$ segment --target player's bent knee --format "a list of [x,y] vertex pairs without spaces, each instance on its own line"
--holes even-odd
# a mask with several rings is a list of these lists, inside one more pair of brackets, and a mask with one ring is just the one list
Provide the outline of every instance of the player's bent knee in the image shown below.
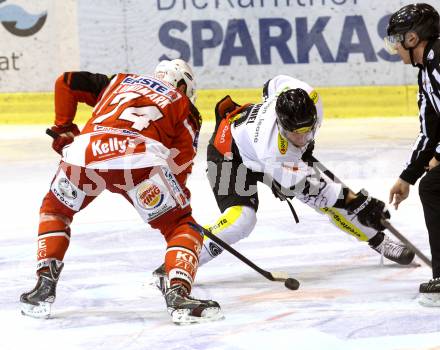
[[257,221],[256,213],[254,209],[250,207],[246,206],[232,206],[227,209],[216,222],[215,224],[208,227],[209,230],[215,234],[221,236],[225,235],[229,237],[234,236],[234,242],[242,239],[246,237],[251,233],[255,226]]
[[252,232],[256,225],[257,221],[256,211],[252,208],[247,206],[242,206],[242,212],[240,217],[238,220],[238,225],[242,228],[241,232],[242,232],[241,238],[244,238],[248,236]]

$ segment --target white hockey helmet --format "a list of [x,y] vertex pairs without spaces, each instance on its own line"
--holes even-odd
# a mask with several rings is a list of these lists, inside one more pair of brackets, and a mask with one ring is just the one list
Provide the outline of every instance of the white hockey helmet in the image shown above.
[[179,86],[183,83],[187,84],[185,93],[194,105],[196,98],[196,85],[193,72],[191,68],[188,63],[181,59],[175,59],[170,61],[166,60],[161,61],[156,67],[154,71],[154,76],[159,79],[167,82],[177,88]]

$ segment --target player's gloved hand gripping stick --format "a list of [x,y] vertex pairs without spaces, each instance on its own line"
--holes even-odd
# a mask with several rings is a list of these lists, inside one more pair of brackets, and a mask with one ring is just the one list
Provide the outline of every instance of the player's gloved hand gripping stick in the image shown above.
[[46,134],[53,138],[54,140],[59,137],[59,134],[52,130],[53,129],[47,128],[46,130]]
[[53,138],[52,147],[55,151],[61,155],[64,147],[73,142],[74,138],[80,134],[80,131],[76,124],[72,124],[61,126],[57,126],[55,125],[50,128],[46,129],[46,133]]
[[[387,220],[387,217],[383,216],[380,220],[380,224],[387,229],[403,243],[408,247],[413,250],[416,255],[426,264],[432,268],[431,260],[427,257],[416,247]],[[346,186],[342,181],[327,168],[318,160],[314,156],[310,155],[307,161],[313,162],[314,166],[319,170],[330,178],[334,181],[340,183],[344,186]]]

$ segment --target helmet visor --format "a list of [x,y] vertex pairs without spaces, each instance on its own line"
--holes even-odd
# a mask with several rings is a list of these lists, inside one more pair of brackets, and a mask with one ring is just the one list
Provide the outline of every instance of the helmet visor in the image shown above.
[[393,55],[397,54],[397,46],[398,44],[403,42],[404,40],[404,35],[402,34],[393,34],[395,35],[390,35],[385,37],[384,40],[385,44],[385,48],[387,51],[389,53]]
[[278,122],[279,131],[281,135],[289,141],[295,146],[301,148],[305,146],[314,139],[314,132],[315,128],[314,125],[310,126],[304,127],[299,128],[292,131],[289,131],[285,130]]

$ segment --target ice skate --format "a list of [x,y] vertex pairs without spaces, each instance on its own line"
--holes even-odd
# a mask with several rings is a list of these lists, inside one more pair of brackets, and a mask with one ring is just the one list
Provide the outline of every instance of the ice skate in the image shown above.
[[64,265],[63,262],[54,259],[49,263],[48,270],[40,273],[36,286],[31,291],[24,293],[20,296],[21,310],[21,314],[37,318],[49,318],[51,311],[51,306],[55,300],[56,296],[56,286],[62,269]]
[[149,284],[156,287],[160,290],[162,294],[165,294],[166,285],[167,283],[167,278],[168,280],[165,270],[165,264],[162,264],[156,269],[152,272],[152,276]]
[[173,322],[179,325],[205,322],[219,320],[224,318],[219,305],[217,302],[210,300],[201,300],[190,297],[183,286],[179,285],[174,285],[166,290],[165,296],[164,295],[168,311],[172,317]]
[[428,282],[420,284],[419,290],[420,294],[418,300],[419,304],[423,306],[432,307],[440,307],[440,278],[432,279]]
[[392,261],[402,265],[408,265],[413,261],[415,254],[413,251],[400,242],[394,241],[382,232],[380,232],[374,237],[369,242],[370,247],[379,253],[386,258]]

